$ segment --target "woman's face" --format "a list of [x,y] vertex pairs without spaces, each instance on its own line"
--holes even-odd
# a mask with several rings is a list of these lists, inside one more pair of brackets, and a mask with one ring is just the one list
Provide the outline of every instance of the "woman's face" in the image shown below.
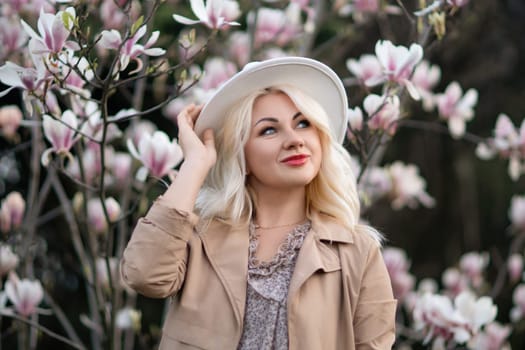
[[259,97],[255,102],[253,108],[250,135],[245,147],[245,153],[248,176],[248,181],[256,191],[273,188],[289,189],[295,187],[303,187],[310,183],[318,173],[321,165],[322,151],[319,132],[300,112],[288,96],[283,93],[276,92]]

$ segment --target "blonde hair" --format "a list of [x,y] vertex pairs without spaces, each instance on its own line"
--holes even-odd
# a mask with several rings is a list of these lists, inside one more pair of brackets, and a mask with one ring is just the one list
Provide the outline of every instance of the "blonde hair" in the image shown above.
[[372,236],[376,241],[381,242],[382,238],[381,234],[371,227],[359,224],[360,206],[355,177],[351,168],[351,159],[349,154],[339,142],[333,138],[328,120],[329,117],[319,103],[296,88],[288,85],[281,85],[255,91],[234,105],[225,116],[223,126],[215,135],[218,158],[216,163],[208,175],[196,201],[196,210],[203,219],[218,218],[230,224],[243,223],[250,220],[253,214],[253,194],[245,183],[246,171],[244,148],[250,134],[253,104],[259,97],[273,93],[281,92],[287,95],[309,122],[319,130],[322,152],[321,166],[318,174],[306,188],[307,217],[311,218],[313,212],[317,211],[333,218],[349,229],[359,232],[365,232]]

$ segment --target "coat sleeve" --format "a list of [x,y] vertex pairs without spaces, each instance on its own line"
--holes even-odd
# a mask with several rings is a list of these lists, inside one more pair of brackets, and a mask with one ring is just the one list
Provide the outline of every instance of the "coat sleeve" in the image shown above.
[[121,274],[125,283],[138,292],[146,296],[154,298],[163,298],[175,294],[180,288],[184,280],[188,255],[188,242],[192,236],[194,228],[198,220],[195,214],[181,211],[168,207],[161,199],[157,199],[154,203],[145,217],[139,219],[121,259],[120,268]]
[[395,320],[397,301],[394,299],[389,275],[383,260],[379,245],[374,243],[370,247],[364,271],[354,319],[354,327],[356,346],[356,350],[382,350],[391,349],[395,340]]

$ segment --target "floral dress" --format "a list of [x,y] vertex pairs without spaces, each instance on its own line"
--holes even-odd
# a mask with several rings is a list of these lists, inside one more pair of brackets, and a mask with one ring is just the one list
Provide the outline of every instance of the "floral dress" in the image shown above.
[[255,255],[258,244],[258,237],[255,233],[254,224],[250,225],[250,236],[248,272],[247,296],[243,331],[238,350],[288,350],[287,309],[287,299],[289,286],[299,251],[306,235],[312,226],[308,220],[306,223],[296,226],[287,236],[279,248],[275,256],[269,261],[259,261]]

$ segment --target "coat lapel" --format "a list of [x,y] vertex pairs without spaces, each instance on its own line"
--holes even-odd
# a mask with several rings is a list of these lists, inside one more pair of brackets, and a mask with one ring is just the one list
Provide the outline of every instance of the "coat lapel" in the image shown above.
[[244,315],[248,266],[248,249],[249,243],[248,226],[240,225],[234,227],[214,220],[201,236],[206,253],[212,266],[216,271],[226,290],[233,308],[234,308],[237,320],[241,325]]
[[329,272],[341,269],[340,260],[336,253],[329,247],[333,242],[342,243],[352,243],[352,238],[351,233],[339,224],[320,214],[315,214],[312,219],[312,229],[306,237],[300,250],[290,284],[289,289],[288,299],[291,300],[295,294],[306,280],[317,271]]

